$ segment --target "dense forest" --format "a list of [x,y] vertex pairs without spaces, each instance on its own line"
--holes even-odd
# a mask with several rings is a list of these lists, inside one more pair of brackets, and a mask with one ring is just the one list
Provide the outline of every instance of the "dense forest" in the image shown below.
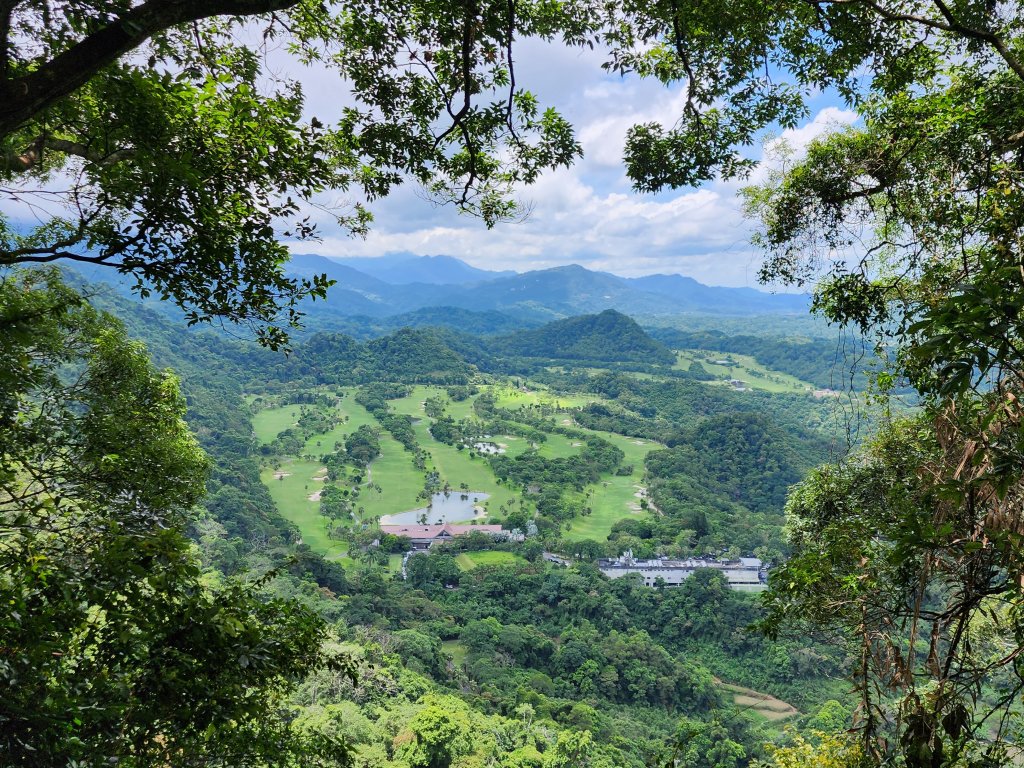
[[[1024,428],[1021,322],[1024,287],[1024,15],[1018,1],[802,0],[665,3],[429,2],[335,3],[331,0],[9,0],[0,10],[0,765],[21,767],[628,768],[990,768],[1022,763]],[[297,251],[367,235],[379,210],[382,233],[353,250],[438,243],[545,269],[495,273],[447,258],[377,263],[365,271]],[[522,224],[531,210],[527,188],[548,174],[546,221],[528,237],[469,237],[409,204],[415,196],[477,219],[482,231]],[[679,274],[628,278],[567,263],[572,257],[633,272],[676,258],[737,283],[755,258],[758,280],[783,292],[708,287]],[[602,111],[572,125],[570,96]],[[810,308],[830,330],[788,317]]]
[[[810,640],[768,641],[746,629],[761,615],[755,596],[732,590],[713,572],[692,577],[683,588],[655,591],[631,579],[611,581],[597,570],[594,559],[633,551],[638,557],[759,555],[771,562],[788,550],[780,531],[785,490],[828,453],[823,435],[794,418],[800,401],[809,414],[823,405],[809,395],[763,395],[764,402],[795,400],[774,413],[760,409],[754,392],[734,392],[722,383],[640,378],[599,370],[561,375],[561,395],[539,384],[482,371],[446,345],[435,330],[403,331],[363,344],[338,336],[313,336],[274,369],[264,366],[269,354],[248,343],[190,330],[101,286],[88,286],[93,304],[119,316],[157,366],[178,371],[189,425],[211,462],[202,503],[185,526],[207,580],[257,591],[267,601],[296,600],[321,621],[329,644],[355,671],[315,672],[290,695],[299,715],[289,727],[300,752],[324,737],[353,748],[359,765],[417,765],[411,753],[433,728],[454,729],[443,741],[452,761],[471,756],[508,765],[642,766],[668,759],[683,726],[710,743],[731,745],[708,766],[743,766],[766,755],[763,744],[783,738],[778,722],[832,728],[842,721],[842,655]],[[402,561],[409,540],[374,532],[379,513],[422,505],[435,493],[483,490],[468,466],[490,478],[489,521],[528,534],[521,543],[475,534]],[[297,467],[323,468],[313,479],[316,502],[281,489]],[[555,551],[577,563],[566,568],[540,556]],[[487,453],[482,446],[515,440],[515,450]],[[472,722],[506,735],[481,739]],[[90,747],[69,745],[65,754],[88,758]],[[392,494],[414,477],[407,503]],[[259,421],[284,418],[261,437]],[[745,695],[759,704],[744,714]]]

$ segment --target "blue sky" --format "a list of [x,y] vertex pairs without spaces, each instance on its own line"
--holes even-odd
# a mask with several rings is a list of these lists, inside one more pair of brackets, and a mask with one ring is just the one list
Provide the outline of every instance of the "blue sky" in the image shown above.
[[[405,185],[371,207],[376,219],[368,238],[352,240],[326,217],[320,219],[322,242],[302,244],[295,249],[325,255],[376,256],[394,252],[455,256],[481,268],[523,271],[572,263],[627,276],[657,273],[681,273],[712,285],[755,286],[760,256],[750,244],[750,224],[744,220],[736,193],[742,184],[715,182],[698,189],[686,189],[654,195],[633,193],[623,171],[622,148],[627,127],[641,121],[674,122],[682,106],[682,89],[667,90],[657,82],[611,75],[601,70],[602,54],[597,51],[568,49],[559,44],[528,40],[517,43],[517,81],[536,94],[543,106],[554,106],[574,125],[585,154],[571,169],[548,173],[519,196],[532,212],[524,221],[500,224],[488,231],[481,222],[446,206],[436,206],[416,185]],[[781,136],[797,150],[831,126],[850,124],[857,116],[824,95],[812,101],[812,112],[806,124]],[[302,82],[311,113],[329,118],[338,108],[338,85],[334,75],[306,70],[291,73]],[[322,201],[328,205],[345,205],[345,197],[331,194]]]
[[[542,106],[554,106],[574,125],[585,154],[572,168],[548,173],[518,196],[531,213],[522,221],[500,224],[488,231],[480,220],[459,213],[453,206],[437,206],[415,183],[407,184],[370,206],[376,219],[366,239],[351,238],[328,213],[313,206],[309,212],[318,223],[321,241],[296,243],[294,251],[329,256],[370,257],[393,253],[456,256],[480,268],[525,271],[575,263],[625,276],[665,273],[685,274],[711,285],[757,287],[756,276],[761,257],[750,244],[751,226],[743,217],[737,192],[743,183],[712,182],[699,189],[685,189],[653,195],[633,193],[623,171],[622,150],[626,131],[634,123],[652,121],[673,124],[682,108],[682,86],[668,90],[655,81],[608,74],[601,68],[602,52],[525,39],[515,49],[518,84],[536,94]],[[337,74],[318,68],[301,68],[282,48],[268,52],[268,64],[275,74],[301,81],[308,112],[331,124],[350,99]],[[825,94],[811,100],[812,111],[806,124],[781,136],[796,150],[831,127],[851,124],[857,117]],[[0,211],[18,222],[40,221],[61,212],[62,197],[40,196],[0,200]],[[325,209],[348,207],[353,201],[341,192],[330,192],[317,201]],[[53,191],[66,185],[58,173],[43,185]],[[753,182],[766,173],[764,166],[754,173]],[[761,147],[753,147],[753,156],[760,156]]]

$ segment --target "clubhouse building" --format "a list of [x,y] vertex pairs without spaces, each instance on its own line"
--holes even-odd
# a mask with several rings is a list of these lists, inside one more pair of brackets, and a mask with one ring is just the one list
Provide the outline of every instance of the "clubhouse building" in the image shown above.
[[436,525],[379,525],[382,533],[410,538],[413,550],[427,550],[435,544],[449,542],[455,538],[475,532],[481,532],[495,537],[508,538],[512,537],[511,531],[507,531],[500,525],[461,525],[448,523]]

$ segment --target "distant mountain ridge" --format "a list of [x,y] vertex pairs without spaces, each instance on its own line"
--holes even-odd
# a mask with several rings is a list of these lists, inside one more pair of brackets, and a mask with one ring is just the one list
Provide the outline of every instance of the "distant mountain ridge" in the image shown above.
[[575,264],[519,274],[481,270],[452,257],[435,256],[427,257],[396,256],[377,259],[340,259],[301,254],[293,256],[287,271],[302,276],[324,273],[338,283],[330,290],[327,301],[306,304],[311,321],[326,315],[383,318],[435,307],[451,307],[478,312],[497,312],[534,324],[582,314],[596,314],[608,309],[640,316],[667,316],[691,313],[745,316],[768,314],[805,314],[810,306],[807,295],[771,294],[748,288],[711,287],[680,275],[654,275],[637,278],[627,278],[590,270]]
[[457,258],[443,255],[429,256],[418,256],[403,253],[386,255],[381,257],[335,258],[337,262],[394,285],[402,285],[415,283],[432,284],[463,284],[471,282],[478,282],[515,275],[513,270],[494,271],[477,268]]

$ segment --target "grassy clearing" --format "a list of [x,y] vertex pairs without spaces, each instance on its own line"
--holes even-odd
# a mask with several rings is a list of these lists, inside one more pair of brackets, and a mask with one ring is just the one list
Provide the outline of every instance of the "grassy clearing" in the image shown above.
[[474,403],[477,396],[474,396],[461,401],[457,401],[449,400],[448,404],[446,407],[449,414],[453,419],[460,420],[470,418],[475,418]]
[[334,452],[336,443],[343,443],[346,436],[355,429],[347,424],[341,423],[329,432],[323,434],[315,435],[306,442],[303,449],[303,455],[308,455],[319,457],[326,453]]
[[547,440],[538,444],[538,453],[545,458],[567,458],[574,455],[578,455],[583,446],[582,442],[578,440],[568,438],[560,434],[554,433],[547,433]]
[[735,705],[745,709],[750,713],[754,714],[772,723],[787,719],[800,714],[798,710],[790,704],[765,693],[716,680],[718,687],[732,695]]
[[352,388],[346,388],[346,396],[342,399],[339,409],[343,424],[346,428],[346,434],[353,432],[359,427],[364,425],[368,425],[376,428],[378,425],[372,415],[352,398],[356,390]]
[[331,559],[343,556],[347,550],[347,543],[331,539],[327,535],[327,519],[319,514],[319,502],[307,498],[322,486],[322,481],[313,478],[321,475],[322,466],[317,463],[294,459],[282,463],[278,470],[266,469],[261,473],[261,479],[267,487],[280,513],[299,528],[303,541],[316,551]]
[[504,448],[508,456],[515,457],[531,449],[531,442],[523,437],[510,435],[492,435],[490,441]]
[[626,518],[640,518],[650,514],[640,508],[644,467],[644,459],[647,453],[663,447],[660,443],[596,430],[583,430],[611,442],[622,450],[625,455],[623,463],[634,467],[630,476],[611,475],[602,477],[600,481],[587,489],[588,499],[587,504],[592,510],[590,515],[574,519],[565,535],[570,540],[592,539],[598,541],[606,540],[614,523]]
[[428,397],[439,398],[445,403],[445,410],[454,420],[459,420],[476,417],[472,406],[476,396],[458,402],[451,400],[444,387],[419,385],[414,387],[411,393],[407,397],[388,402],[396,413],[409,415],[415,418],[426,418],[423,403]]
[[375,488],[363,487],[356,504],[357,508],[362,506],[363,510],[360,516],[364,521],[369,518],[408,511],[424,505],[417,497],[423,486],[423,475],[412,463],[412,457],[393,437],[382,431],[380,437],[381,455],[370,464],[368,480],[381,488],[380,492]]
[[272,442],[280,432],[296,425],[300,412],[300,406],[295,404],[275,408],[265,409],[258,412],[253,416],[252,423],[254,432],[258,440],[265,445]]
[[523,558],[511,552],[492,550],[485,551],[463,552],[456,557],[456,562],[462,570],[468,571],[481,566],[517,564],[526,562]]
[[620,477],[614,476],[602,479],[597,485],[588,488],[588,505],[592,510],[591,514],[573,519],[569,530],[565,534],[566,538],[572,540],[590,539],[597,541],[605,541],[615,523],[626,518],[642,518],[650,513],[639,508],[639,498],[635,495],[639,490],[639,477],[633,476]]
[[442,651],[451,657],[453,662],[456,666],[460,666],[464,663],[468,653],[466,648],[460,642],[453,640],[448,640],[441,643]]
[[748,387],[775,393],[802,393],[814,389],[813,385],[790,375],[767,368],[748,355],[700,350],[677,351],[677,361],[673,368],[686,370],[695,361],[699,361],[707,372],[719,378],[739,379],[745,382]]
[[524,406],[541,405],[552,405],[559,408],[576,408],[601,399],[595,395],[571,394],[557,394],[541,388],[537,388],[533,385],[524,391],[508,385],[494,385],[490,388],[495,398],[496,405],[500,408],[513,409]]
[[412,393],[404,398],[388,401],[389,406],[395,413],[408,415],[414,418],[425,418],[423,403],[428,397],[438,397],[448,401],[447,393],[439,387],[419,385],[412,388]]
[[303,449],[304,455],[318,456],[334,450],[335,443],[341,443],[350,434],[363,425],[367,425],[377,428],[378,426],[374,418],[360,405],[350,398],[352,394],[348,394],[342,401],[336,412],[340,420],[337,426],[325,434],[315,435],[308,440]]

